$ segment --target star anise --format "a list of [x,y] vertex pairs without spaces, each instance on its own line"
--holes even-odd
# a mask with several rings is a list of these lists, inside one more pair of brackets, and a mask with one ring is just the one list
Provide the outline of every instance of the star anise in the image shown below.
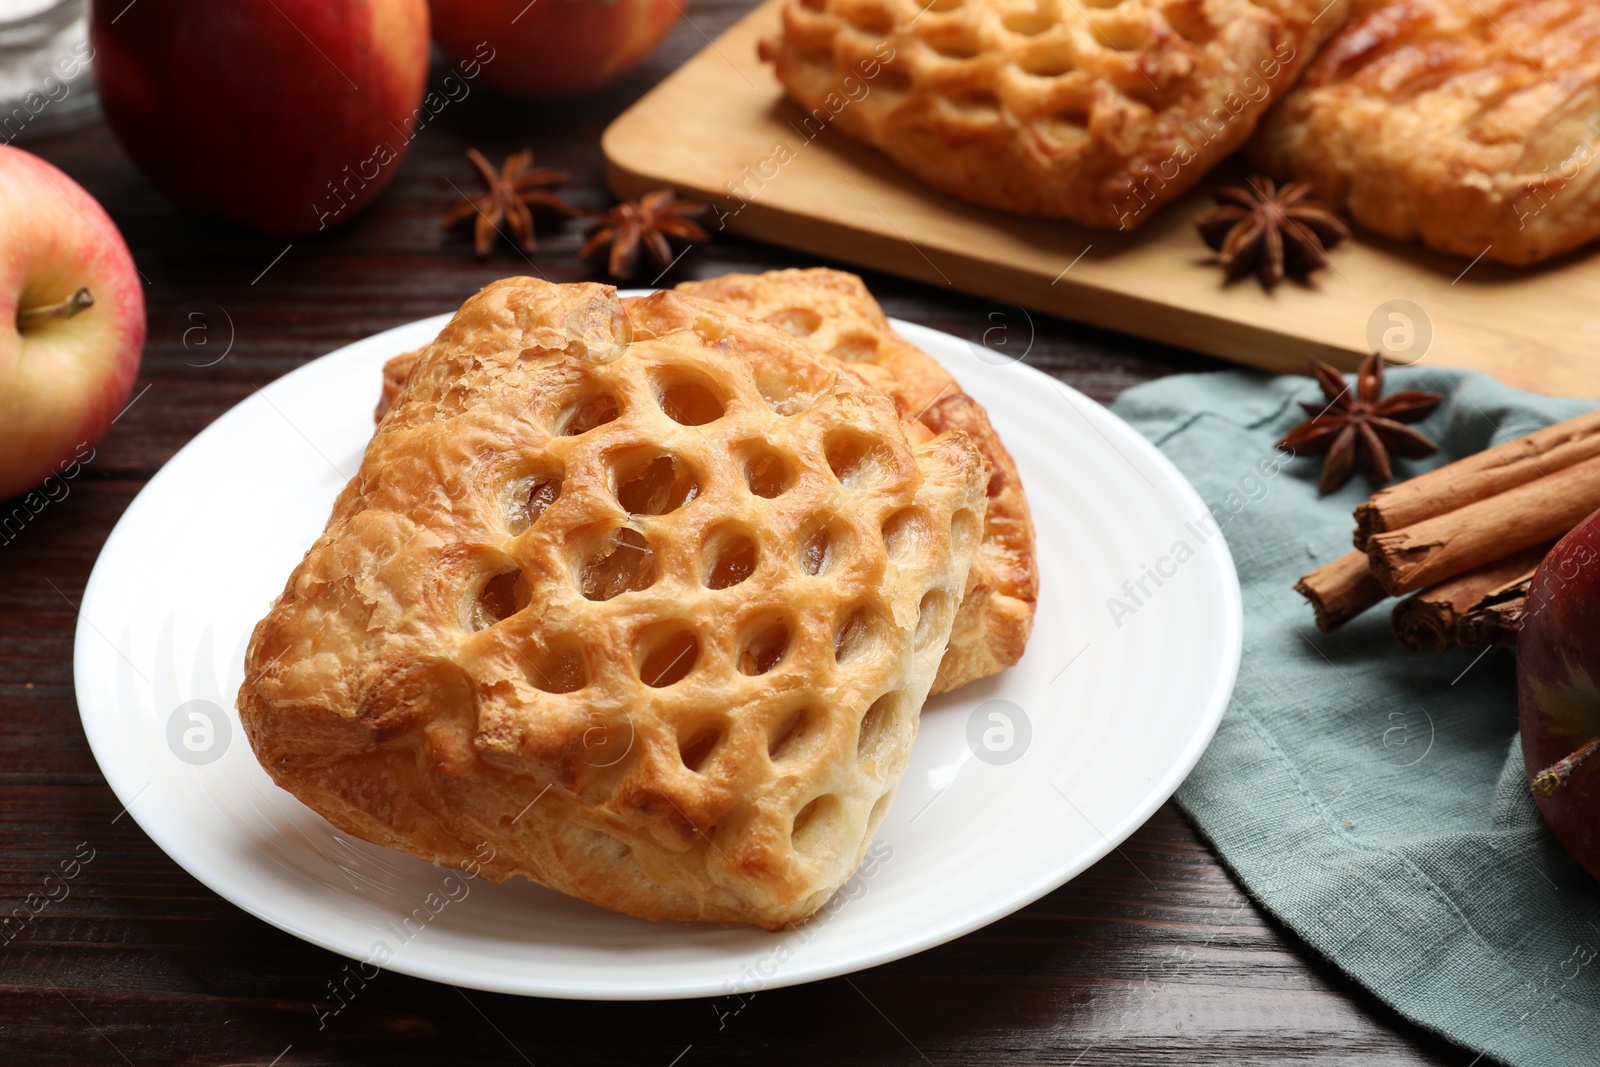
[[1269,177],[1250,177],[1247,186],[1229,186],[1212,193],[1219,206],[1201,213],[1194,221],[1205,242],[1218,253],[1217,260],[1231,281],[1255,270],[1268,290],[1289,274],[1302,278],[1327,263],[1327,250],[1351,234],[1348,225],[1326,204],[1310,199],[1310,183],[1289,183],[1279,189]]
[[1381,355],[1375,353],[1366,359],[1359,370],[1354,395],[1337,369],[1315,358],[1309,359],[1310,369],[1323,391],[1327,403],[1300,402],[1310,418],[1293,428],[1275,447],[1296,454],[1327,454],[1319,483],[1319,493],[1333,492],[1347,482],[1358,459],[1373,486],[1385,485],[1394,477],[1389,453],[1417,459],[1437,452],[1437,446],[1420,433],[1402,423],[1417,422],[1432,412],[1442,400],[1441,394],[1417,390],[1403,391],[1381,399],[1384,363]]
[[515,241],[525,253],[535,249],[534,223],[531,206],[536,205],[551,208],[569,217],[580,213],[548,189],[569,180],[569,175],[552,169],[533,167],[533,153],[527,148],[506,158],[498,173],[478,149],[469,149],[466,154],[478,171],[487,188],[485,193],[466,197],[447,214],[442,227],[447,230],[475,215],[475,252],[481,258],[490,255],[495,234],[503,221],[508,224]]
[[646,194],[637,201],[623,201],[602,215],[597,215],[588,232],[588,240],[580,252],[580,258],[586,258],[608,245],[610,249],[607,264],[608,273],[617,279],[631,277],[637,265],[640,246],[644,247],[663,269],[671,265],[673,258],[668,236],[692,244],[708,242],[710,236],[694,219],[705,213],[705,205],[676,200],[672,189],[660,189]]

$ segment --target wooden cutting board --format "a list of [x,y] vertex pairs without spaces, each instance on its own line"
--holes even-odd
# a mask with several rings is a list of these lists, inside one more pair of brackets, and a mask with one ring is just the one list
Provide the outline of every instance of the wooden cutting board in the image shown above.
[[[1226,286],[1190,220],[1212,201],[1200,189],[1168,207],[1131,236],[982,209],[929,190],[881,155],[828,128],[813,138],[756,52],[757,39],[776,33],[779,0],[769,0],[704,49],[616,120],[602,138],[610,184],[619,195],[632,196],[665,185],[716,205],[709,224],[770,242],[1265,368],[1299,371],[1310,354],[1351,370],[1375,344],[1400,363],[1425,362],[1481,369],[1521,388],[1600,397],[1600,255],[1579,255],[1530,271],[1468,261],[1365,235],[1343,244],[1308,286],[1289,281],[1267,294],[1251,278]],[[1227,170],[1210,175],[1201,188],[1229,180]]]

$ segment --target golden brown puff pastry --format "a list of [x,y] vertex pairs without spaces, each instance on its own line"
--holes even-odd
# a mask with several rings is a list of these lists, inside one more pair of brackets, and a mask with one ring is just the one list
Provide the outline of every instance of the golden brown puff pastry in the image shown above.
[[1600,75],[1600,5],[1590,0],[1355,0],[1352,18],[1315,61],[1301,84],[1268,116],[1248,151],[1258,164],[1279,178],[1311,181],[1317,196],[1345,210],[1359,224],[1393,238],[1416,239],[1443,251],[1525,265],[1583,245],[1600,235]]
[[[968,574],[967,585],[932,693],[939,694],[1006,669],[1020,659],[1031,631],[1038,586],[1034,533],[1029,506],[1014,462],[984,411],[941,365],[896,333],[859,276],[824,268],[721,277],[679,285],[679,291],[724,303],[800,338],[812,350],[844,362],[895,403],[903,419],[917,421],[937,435],[952,427],[966,431],[990,465],[983,542]],[[386,364],[379,418],[398,394],[419,353],[397,355]]]
[[1286,91],[1344,17],[1346,0],[934,0],[785,0],[780,35],[761,44],[761,53],[805,115],[794,128],[809,140],[830,126],[879,149],[930,186],[980,204],[1111,228],[1133,229],[1243,143],[1271,102]]
[[938,694],[1001,671],[1020,660],[1031,630],[1038,588],[1034,533],[1030,510],[1016,466],[984,410],[939,363],[896,333],[859,276],[818,268],[729,276],[681,284],[677,290],[724,303],[801,338],[809,347],[843,361],[896,404],[902,419],[919,421],[936,435],[954,427],[966,431],[990,465],[984,538],[968,575],[967,586],[932,693]]
[[602,906],[649,918],[744,921],[775,929],[813,913],[851,874],[896,791],[983,526],[985,462],[961,430],[911,445],[891,404],[842,364],[818,359],[790,336],[716,304],[665,291],[625,308],[608,286],[501,280],[471,298],[421,356],[320,536],[251,640],[238,707],[255,753],[276,781],[343,830],[451,867],[477,863],[496,881],[517,873]]
[[382,384],[380,398],[374,412],[374,421],[380,421],[393,405],[424,349],[418,349],[390,358],[384,365],[382,372]]

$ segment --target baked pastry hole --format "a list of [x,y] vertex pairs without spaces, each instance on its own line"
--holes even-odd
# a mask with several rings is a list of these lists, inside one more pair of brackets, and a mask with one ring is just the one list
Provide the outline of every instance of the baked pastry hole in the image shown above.
[[585,598],[592,601],[605,601],[627,592],[643,590],[654,584],[657,578],[657,567],[655,557],[647,539],[638,531],[624,527],[611,532],[583,565],[578,575],[578,585]]
[[843,362],[872,362],[877,360],[880,346],[877,337],[870,335],[860,334],[846,337],[834,345],[829,352],[830,356]]
[[510,483],[502,499],[502,512],[507,529],[513,535],[519,535],[535,524],[538,520],[560,496],[563,482],[559,475],[534,475],[517,479]]
[[1044,131],[1046,135],[1058,141],[1069,141],[1080,140],[1088,136],[1088,128],[1090,117],[1086,110],[1079,108],[1062,108],[1048,115],[1043,122]]
[[816,712],[810,708],[802,708],[785,719],[770,735],[768,746],[769,759],[775,763],[799,758],[815,747],[823,732],[817,728],[820,724]]
[[741,673],[751,676],[758,676],[769,672],[782,660],[789,647],[791,637],[788,623],[781,619],[768,621],[755,635],[745,642],[737,658],[737,667]]
[[1072,52],[1064,41],[1055,44],[1038,47],[1024,56],[1019,63],[1020,69],[1031,75],[1043,78],[1054,78],[1072,72],[1076,67]]
[[924,652],[932,645],[941,633],[946,631],[950,622],[951,606],[951,599],[944,591],[935,589],[926,593],[919,605],[919,615],[913,643],[916,652]]
[[881,528],[885,547],[890,559],[896,561],[903,560],[924,549],[929,542],[930,526],[926,513],[921,507],[911,506],[897,511],[886,520]]
[[676,456],[652,450],[638,450],[618,457],[612,463],[615,497],[624,510],[633,515],[662,515],[674,511],[696,498],[700,487],[694,471],[687,462]]
[[816,515],[807,519],[801,529],[798,541],[798,560],[802,572],[813,577],[826,574],[847,552],[850,536],[847,527],[824,516]]
[[963,508],[953,515],[951,530],[952,554],[959,555],[964,554],[972,550],[982,533],[982,522],[971,508]]
[[493,574],[484,581],[472,601],[468,616],[468,629],[472,631],[483,630],[517,613],[531,603],[531,593],[527,580],[518,567]]
[[587,667],[581,648],[576,645],[556,645],[535,656],[527,658],[527,673],[531,684],[541,691],[554,694],[563,694],[577,691],[585,687],[589,679]]
[[858,731],[857,758],[860,763],[875,763],[890,753],[900,731],[905,699],[903,691],[893,690],[880,696],[863,714]]
[[1045,32],[1056,23],[1046,12],[1032,11],[1010,13],[1002,17],[1002,24],[1006,30],[1018,35],[1032,37]]
[[824,390],[831,384],[832,376],[819,362],[800,369],[801,374],[796,374],[793,370],[762,361],[752,367],[754,381],[761,396],[770,409],[780,415],[792,416],[812,406]]
[[679,736],[679,756],[685,768],[694,773],[699,773],[709,760],[722,741],[725,733],[725,726],[720,722],[707,725],[700,725],[687,734]]
[[853,431],[845,431],[830,435],[825,443],[825,455],[829,466],[842,486],[848,489],[854,489],[876,479],[887,464],[887,447],[869,436]]
[[867,657],[881,641],[881,615],[868,605],[860,605],[847,614],[835,631],[834,648],[836,663],[842,666]]
[[955,59],[971,59],[980,53],[980,46],[977,40],[960,28],[955,28],[952,32],[930,33],[925,37],[924,42],[935,53],[946,58]]
[[700,651],[700,642],[691,630],[680,625],[674,625],[663,629],[645,643],[645,653],[639,664],[639,677],[644,684],[653,688],[669,687],[684,679],[695,667]]
[[852,5],[845,13],[845,18],[853,28],[869,36],[882,38],[887,36],[894,27],[894,18],[890,12],[878,6]]
[[659,382],[657,388],[658,401],[663,412],[674,421],[682,425],[695,426],[703,425],[720,419],[726,413],[726,405],[717,393],[705,383],[687,378]]
[[561,436],[574,436],[589,432],[616,419],[620,413],[616,398],[607,393],[597,393],[585,396],[563,409],[556,419],[556,435]]
[[885,94],[900,95],[909,91],[912,85],[912,78],[897,66],[885,66],[874,83],[877,89]]
[[755,541],[746,533],[737,529],[715,533],[707,542],[703,555],[703,583],[708,589],[719,590],[733,587],[748,579],[755,570],[760,556]]
[[751,493],[759,497],[771,499],[781,495],[792,487],[793,475],[787,461],[782,455],[764,444],[751,442],[739,448],[739,456],[747,487]]
[[966,89],[949,95],[946,99],[950,106],[960,111],[980,116],[998,116],[1000,105],[998,96],[991,91],[979,89]]
[[842,806],[837,796],[830,794],[824,794],[813,799],[798,811],[792,825],[791,840],[796,851],[804,854],[825,845],[832,836],[830,829],[842,810]]
[[787,308],[767,316],[764,321],[784,332],[799,338],[804,338],[816,332],[822,324],[822,317],[814,310],[803,308]]

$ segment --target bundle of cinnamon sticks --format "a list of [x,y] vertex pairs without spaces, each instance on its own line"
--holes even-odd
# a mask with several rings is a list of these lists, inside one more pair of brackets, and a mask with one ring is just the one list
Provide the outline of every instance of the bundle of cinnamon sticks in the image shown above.
[[1600,506],[1600,411],[1595,411],[1468,457],[1378,492],[1355,509],[1354,551],[1302,577],[1295,588],[1312,603],[1318,628],[1328,633],[1390,596],[1406,596],[1393,608],[1392,625],[1399,640],[1413,652],[1462,645],[1514,643],[1532,573],[1552,545]]

